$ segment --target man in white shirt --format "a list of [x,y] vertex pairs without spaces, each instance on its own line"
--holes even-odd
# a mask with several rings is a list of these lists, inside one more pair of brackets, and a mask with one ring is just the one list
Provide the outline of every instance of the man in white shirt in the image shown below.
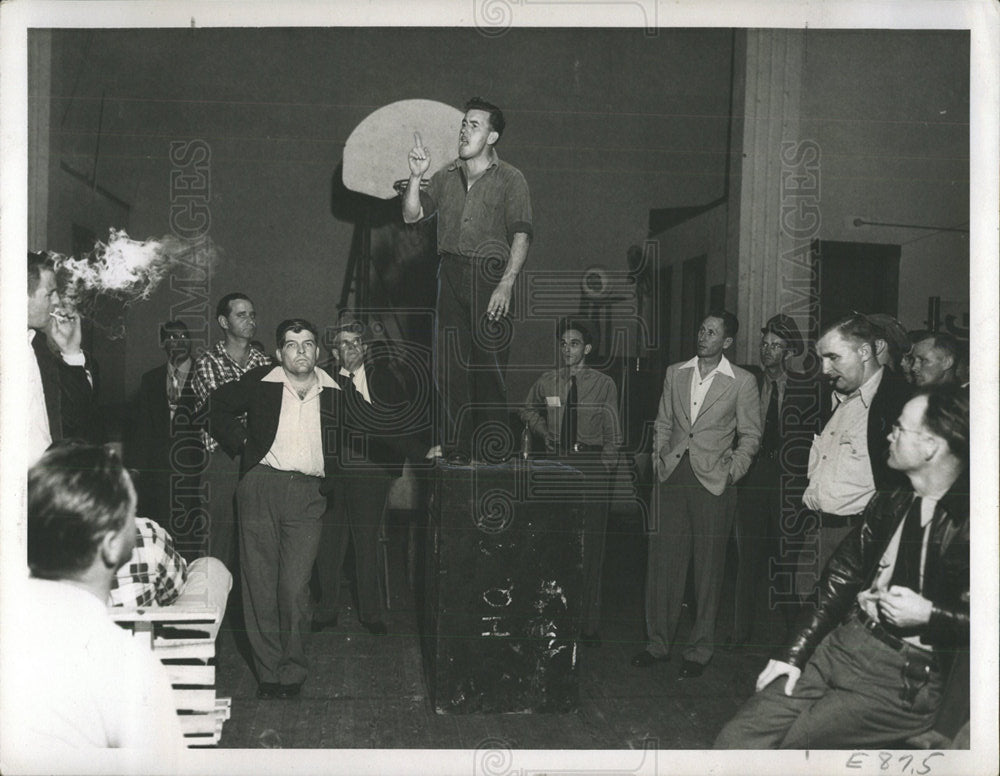
[[[347,315],[340,322],[333,340],[340,366],[335,378],[343,390],[343,413],[337,469],[326,472],[332,495],[325,516],[317,567],[322,599],[314,610],[312,626],[314,632],[333,626],[338,619],[341,572],[349,541],[353,544],[358,601],[358,616],[362,626],[371,634],[381,636],[387,633],[379,590],[378,543],[387,497],[393,480],[400,476],[406,459],[416,464],[432,456],[429,450],[429,419],[395,375],[386,358],[370,355],[363,324]],[[427,419],[428,425],[421,426],[422,419]]]
[[163,666],[143,644],[109,620],[106,604],[116,570],[129,559],[136,539],[135,492],[117,455],[102,447],[74,444],[60,445],[45,453],[28,474],[27,550],[31,576],[12,606],[4,613],[5,647],[3,685],[5,772],[46,765],[65,767],[69,757],[93,765],[94,749],[127,749],[167,770],[184,745],[170,684]]
[[[28,354],[27,365],[28,399],[26,451],[29,465],[37,460],[52,442],[67,436],[79,435],[89,428],[96,427],[93,421],[97,414],[93,401],[92,379],[86,370],[86,356],[81,348],[82,332],[79,314],[59,312],[60,297],[57,287],[54,265],[47,254],[29,252],[27,256],[28,294],[27,306],[28,310],[27,332]],[[60,359],[54,355],[48,344],[49,337],[60,352]]]
[[654,428],[653,469],[657,479],[654,494],[656,524],[649,536],[646,602],[647,647],[632,657],[631,665],[643,669],[668,658],[679,620],[689,562],[693,563],[697,614],[679,675],[683,678],[699,678],[713,655],[715,622],[720,598],[727,543],[734,517],[735,484],[748,470],[761,438],[761,417],[755,376],[729,362],[722,352],[731,346],[740,324],[729,311],[711,311],[698,330],[697,356],[687,362],[668,366]]
[[[815,528],[807,532],[802,544],[815,550],[801,553],[795,588],[802,597],[815,596],[815,581],[837,546],[861,520],[861,513],[876,491],[887,491],[905,483],[905,478],[888,466],[888,436],[893,423],[909,396],[909,387],[902,381],[888,379],[888,372],[878,363],[875,342],[881,332],[866,315],[854,314],[826,327],[815,348],[822,361],[822,369],[832,388],[829,403],[823,407],[824,425],[814,440],[809,454],[807,487],[803,495],[803,505],[815,513]],[[814,564],[805,562],[808,555],[816,559]]]
[[309,578],[317,554],[326,499],[320,489],[336,454],[337,424],[340,387],[327,372],[317,367],[319,340],[315,325],[303,319],[287,319],[278,325],[276,334],[278,366],[264,365],[251,370],[237,381],[224,384],[211,394],[209,405],[209,431],[229,456],[241,455],[240,481],[236,491],[243,605],[247,634],[259,683],[257,696],[262,699],[298,697],[309,670],[302,637],[309,624]]

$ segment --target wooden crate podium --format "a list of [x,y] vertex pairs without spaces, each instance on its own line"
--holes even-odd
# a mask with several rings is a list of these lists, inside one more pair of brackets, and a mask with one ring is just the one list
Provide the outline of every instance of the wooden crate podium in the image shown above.
[[434,708],[438,713],[571,711],[579,704],[576,641],[579,635],[582,588],[582,538],[583,510],[588,508],[584,478],[578,470],[559,462],[517,460],[501,465],[453,466],[438,464],[435,474],[429,515],[423,637],[428,682]]
[[134,637],[145,641],[165,666],[172,685],[181,727],[188,748],[210,746],[220,743],[223,723],[231,717],[231,698],[217,698],[215,683],[216,639],[225,611],[227,597],[232,585],[232,576],[221,562],[213,558],[200,558],[189,566],[188,581],[182,594],[174,604],[165,607],[153,606],[136,609],[109,607],[109,615],[118,625],[132,631]]

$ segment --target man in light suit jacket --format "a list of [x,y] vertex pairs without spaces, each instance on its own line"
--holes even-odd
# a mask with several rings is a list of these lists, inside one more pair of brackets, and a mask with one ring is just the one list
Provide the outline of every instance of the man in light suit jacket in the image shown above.
[[669,660],[669,650],[679,621],[689,561],[694,560],[696,618],[680,671],[680,678],[698,678],[713,655],[715,623],[721,591],[727,543],[734,515],[735,483],[746,473],[759,446],[761,431],[759,399],[754,375],[731,364],[722,352],[731,346],[739,327],[736,317],[728,311],[710,311],[699,327],[696,358],[668,367],[654,429],[653,468],[657,481],[654,497],[656,522],[649,536],[646,596],[647,647],[632,658],[631,665],[642,668]]

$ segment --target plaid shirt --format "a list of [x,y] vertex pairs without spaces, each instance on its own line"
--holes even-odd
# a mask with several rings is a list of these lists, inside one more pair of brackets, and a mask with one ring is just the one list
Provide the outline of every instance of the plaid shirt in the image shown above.
[[131,608],[145,607],[154,604],[165,606],[176,600],[183,590],[187,580],[187,562],[175,549],[172,537],[157,523],[147,518],[136,517],[137,532],[136,545],[128,562],[120,568],[113,579],[108,601],[110,605]]
[[[204,352],[195,363],[192,387],[197,397],[196,409],[200,410],[212,392],[222,385],[239,379],[248,371],[259,366],[271,364],[271,359],[255,346],[250,346],[246,367],[240,366],[226,351],[224,342],[219,342],[212,348]],[[218,448],[218,444],[207,432],[203,432],[203,440],[207,451],[213,452]]]

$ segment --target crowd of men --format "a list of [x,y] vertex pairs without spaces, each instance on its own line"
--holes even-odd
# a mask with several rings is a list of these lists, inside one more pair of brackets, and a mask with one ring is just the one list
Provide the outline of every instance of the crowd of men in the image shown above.
[[[791,318],[778,313],[761,328],[758,378],[724,357],[739,328],[734,315],[711,310],[699,328],[695,358],[668,367],[654,428],[653,457],[655,522],[649,536],[646,596],[647,646],[630,660],[642,670],[668,660],[676,638],[689,563],[693,565],[695,613],[678,676],[684,680],[702,676],[713,655],[726,545],[735,519],[739,558],[734,625],[728,647],[762,646],[774,656],[758,677],[756,694],[717,737],[720,748],[825,748],[878,746],[934,733],[936,742],[950,741],[968,719],[969,569],[969,385],[958,382],[966,367],[959,344],[948,334],[917,333],[912,340],[891,316],[854,314],[826,326],[811,351]],[[788,369],[789,358],[806,353],[820,374],[812,377]],[[770,613],[777,608],[787,615],[777,631]],[[938,717],[947,696],[948,714]]]
[[[86,589],[103,604],[116,586],[128,591],[128,577],[114,581],[139,544],[163,547],[173,570],[159,587],[124,597],[167,603],[184,583],[184,556],[212,555],[238,574],[242,609],[261,700],[297,697],[308,674],[304,637],[337,623],[345,549],[354,544],[360,624],[376,637],[387,634],[378,583],[377,542],[389,487],[404,466],[440,457],[450,466],[471,466],[490,457],[479,444],[485,426],[509,423],[504,371],[510,343],[504,324],[531,238],[531,206],[524,177],[495,154],[505,123],[498,108],[476,98],[465,107],[458,158],[420,186],[431,161],[417,134],[401,209],[408,223],[436,214],[441,262],[434,369],[443,425],[433,430],[387,359],[369,348],[364,323],[349,316],[336,323],[329,367],[320,366],[324,340],[315,324],[294,316],[277,325],[273,358],[257,340],[256,305],[243,293],[225,294],[215,310],[222,340],[196,357],[184,322],[167,321],[158,332],[166,360],[141,378],[134,437],[126,440],[126,461],[136,472],[137,497],[120,461],[100,448],[94,366],[81,349],[80,316],[60,310],[54,268],[42,253],[28,256],[29,398],[29,560],[34,579]],[[698,328],[695,357],[667,367],[653,430],[653,491],[645,592],[646,646],[630,659],[636,669],[653,669],[682,645],[680,679],[702,676],[714,655],[728,539],[735,530],[739,552],[737,599],[728,649],[767,644],[776,655],[759,676],[757,693],[718,737],[718,747],[871,746],[928,732],[934,725],[953,665],[967,655],[969,622],[968,357],[958,340],[941,332],[906,332],[892,316],[854,314],[825,327],[814,347],[802,337],[792,317],[778,313],[761,327],[759,364],[740,366],[727,359],[740,325],[728,310],[712,310]],[[598,648],[605,529],[622,439],[615,382],[585,363],[594,341],[586,321],[565,320],[558,328],[558,366],[540,376],[519,408],[521,421],[546,454],[572,459],[607,496],[584,525],[581,644]],[[66,744],[117,746],[146,734],[131,730],[52,732]],[[694,622],[686,644],[676,645],[689,569],[693,580]],[[67,588],[32,583],[52,606],[74,606]],[[148,702],[162,692],[162,677],[150,666]],[[91,605],[95,638],[115,640]],[[206,494],[194,507],[175,497],[178,492]],[[809,375],[790,369],[796,356],[815,367]],[[321,586],[320,600],[309,600],[314,566]],[[784,616],[777,632],[770,613],[777,608]],[[77,436],[92,444],[58,443]]]

